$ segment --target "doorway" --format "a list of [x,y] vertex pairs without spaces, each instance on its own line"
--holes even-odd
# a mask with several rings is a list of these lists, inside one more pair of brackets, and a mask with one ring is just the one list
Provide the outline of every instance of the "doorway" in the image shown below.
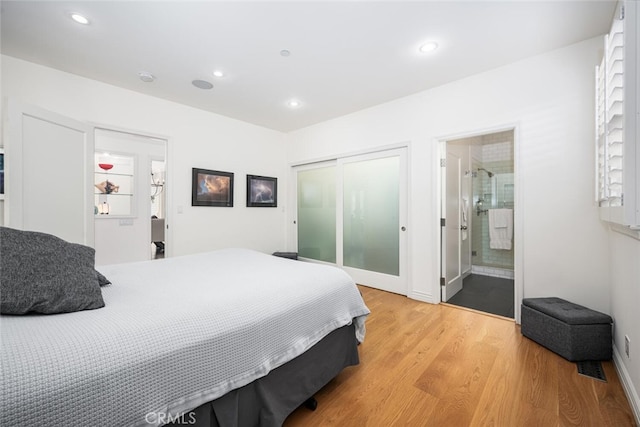
[[[163,205],[159,211],[162,216],[155,214],[162,221],[158,222],[152,218],[153,199],[164,204],[164,197],[157,198],[166,192],[166,182],[161,174],[154,170],[160,163],[165,166],[167,143],[165,139],[124,131],[102,128],[94,128],[94,134],[96,155],[94,163],[96,188],[95,203],[95,235],[96,265],[102,265],[126,262],[143,261],[153,259],[154,255],[150,250],[154,238],[163,245],[162,256],[166,250],[167,238],[154,236],[152,226],[161,227],[162,231],[166,231],[166,210]],[[153,181],[162,183],[162,187],[154,187]]]
[[514,216],[515,202],[514,157],[514,129],[445,141],[446,158],[443,173],[442,205],[444,222],[442,229],[442,285],[441,301],[510,318],[515,318],[515,297]]

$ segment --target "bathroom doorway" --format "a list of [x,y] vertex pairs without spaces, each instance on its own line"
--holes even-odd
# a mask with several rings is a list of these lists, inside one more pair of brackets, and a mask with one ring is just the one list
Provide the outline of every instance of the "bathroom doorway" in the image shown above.
[[442,290],[441,301],[451,304],[510,318],[515,318],[515,297],[514,218],[515,200],[514,157],[514,129],[446,141],[446,159],[443,163],[442,207],[443,211],[442,244]]

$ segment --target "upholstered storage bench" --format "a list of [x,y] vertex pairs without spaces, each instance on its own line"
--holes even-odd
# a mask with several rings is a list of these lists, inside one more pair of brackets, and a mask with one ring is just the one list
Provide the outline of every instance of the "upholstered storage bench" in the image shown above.
[[521,309],[521,330],[522,334],[565,358],[570,361],[607,360],[612,359],[612,318],[607,315],[559,298],[552,297],[550,298],[533,298],[523,299]]

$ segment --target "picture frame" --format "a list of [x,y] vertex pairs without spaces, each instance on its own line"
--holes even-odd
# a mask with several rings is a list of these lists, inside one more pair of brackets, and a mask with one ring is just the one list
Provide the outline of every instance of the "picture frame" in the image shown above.
[[260,176],[256,175],[247,175],[246,207],[277,207],[277,178],[273,177]]
[[234,173],[212,170],[196,168],[192,168],[192,206],[234,207]]

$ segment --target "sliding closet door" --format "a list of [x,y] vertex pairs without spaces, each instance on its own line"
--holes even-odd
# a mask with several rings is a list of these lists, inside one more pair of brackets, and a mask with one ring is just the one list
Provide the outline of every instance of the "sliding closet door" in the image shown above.
[[397,293],[407,295],[406,276],[406,166],[405,149],[399,149],[343,159],[339,160],[342,181],[341,190],[341,231],[338,235],[340,240],[342,266],[358,283]]
[[329,164],[307,165],[296,169],[297,197],[297,216],[296,223],[298,255],[302,258],[332,263],[341,267],[351,275],[357,283],[406,295],[406,149],[397,149],[339,159]]
[[298,254],[301,257],[331,263],[336,263],[336,168],[335,163],[323,164],[297,168],[297,242]]

